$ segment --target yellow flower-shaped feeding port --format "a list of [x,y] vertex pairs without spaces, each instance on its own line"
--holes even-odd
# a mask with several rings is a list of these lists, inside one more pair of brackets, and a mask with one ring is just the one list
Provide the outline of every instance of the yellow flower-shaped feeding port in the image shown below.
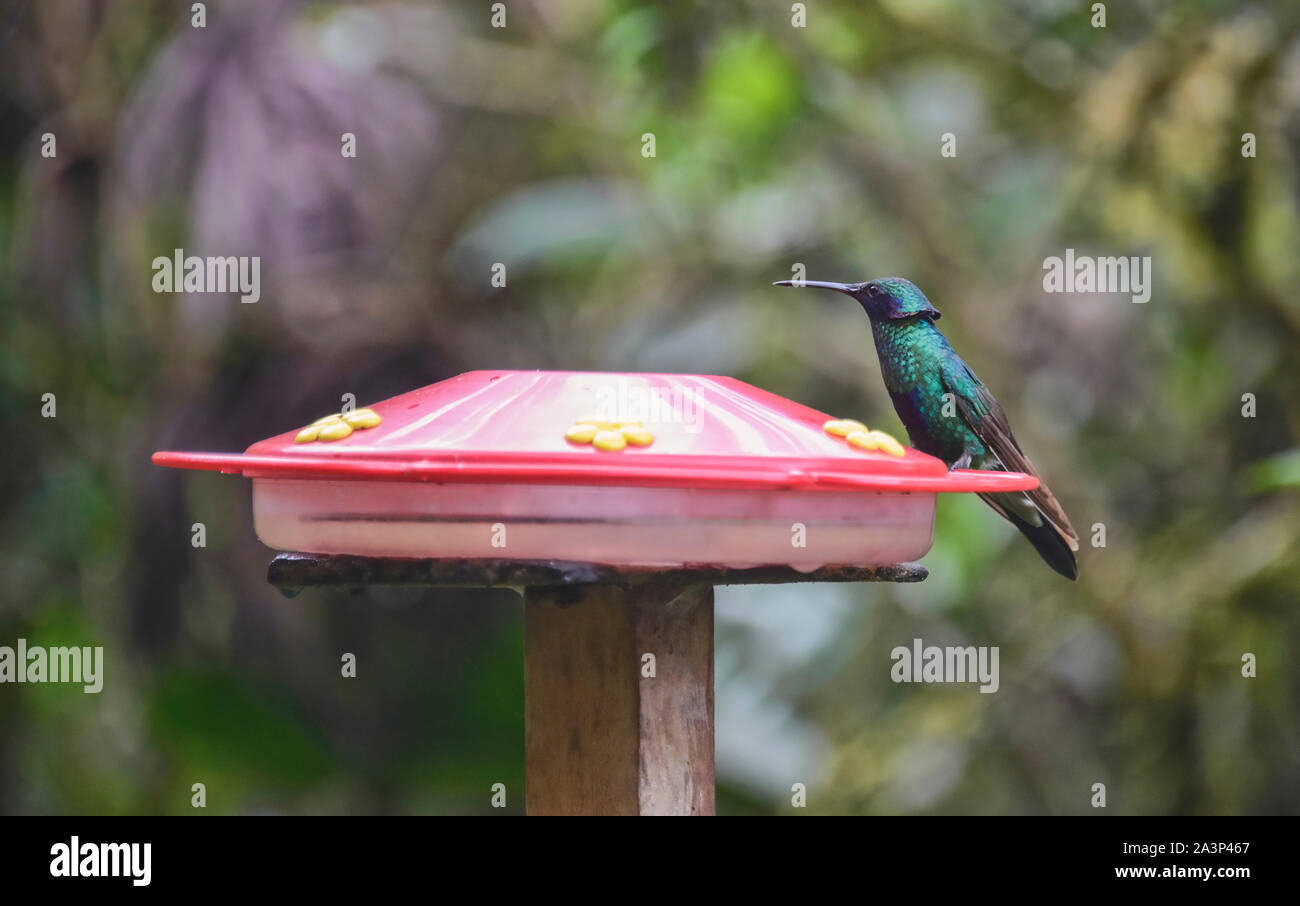
[[852,446],[868,451],[880,451],[896,457],[903,457],[906,449],[890,435],[882,431],[869,429],[861,422],[851,419],[833,419],[823,423],[823,430],[830,435],[843,438]]
[[565,434],[565,439],[574,444],[590,444],[600,450],[612,452],[625,449],[628,445],[639,446],[648,446],[654,441],[653,434],[638,421],[622,421],[614,422],[591,418],[584,418],[577,421]]
[[833,419],[824,423],[823,429],[826,433],[843,438],[856,431],[865,432],[869,430],[866,425],[856,420],[850,419]]
[[339,441],[349,436],[356,430],[362,430],[375,427],[381,423],[381,417],[368,407],[345,413],[338,413],[323,417],[300,431],[295,438],[295,443],[301,444],[317,441]]

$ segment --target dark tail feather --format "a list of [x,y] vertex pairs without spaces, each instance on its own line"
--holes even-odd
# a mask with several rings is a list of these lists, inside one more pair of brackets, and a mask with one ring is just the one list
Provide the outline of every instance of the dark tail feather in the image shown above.
[[1076,557],[1066,541],[1056,529],[1045,518],[1038,527],[1026,521],[1012,511],[1004,511],[1003,515],[1028,539],[1042,558],[1054,571],[1071,580],[1076,580],[1078,574]]

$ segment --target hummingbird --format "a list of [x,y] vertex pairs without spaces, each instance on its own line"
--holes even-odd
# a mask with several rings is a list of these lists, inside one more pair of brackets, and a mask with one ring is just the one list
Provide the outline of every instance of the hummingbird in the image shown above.
[[[884,383],[914,448],[943,460],[949,469],[970,468],[1016,471],[1037,477],[1037,472],[1016,441],[1002,406],[950,344],[934,323],[942,316],[918,287],[903,278],[883,278],[852,284],[816,281],[779,281],[773,285],[822,288],[852,296],[863,308],[869,318]],[[1042,479],[1033,491],[988,493],[978,495],[997,513],[1016,527],[1054,571],[1072,580],[1077,578],[1078,537],[1063,509]]]

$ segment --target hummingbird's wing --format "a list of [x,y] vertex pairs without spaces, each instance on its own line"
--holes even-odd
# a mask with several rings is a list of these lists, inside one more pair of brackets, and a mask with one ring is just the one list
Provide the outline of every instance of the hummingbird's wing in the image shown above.
[[[959,360],[953,365],[944,368],[942,379],[945,389],[952,394],[959,414],[970,428],[990,450],[1006,470],[1020,472],[1038,477],[1034,466],[1019,447],[1002,407],[965,362]],[[1039,487],[1024,493],[1043,516],[1053,527],[1073,552],[1078,550],[1078,538],[1065,512],[1041,477]],[[1010,521],[1016,522],[997,501],[985,500]],[[949,368],[960,368],[960,374],[951,374]]]

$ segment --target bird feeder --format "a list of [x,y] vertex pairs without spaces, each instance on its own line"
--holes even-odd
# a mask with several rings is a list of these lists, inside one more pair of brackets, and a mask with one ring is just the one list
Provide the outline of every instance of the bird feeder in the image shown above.
[[270,580],[281,588],[386,584],[510,586],[523,589],[525,602],[526,800],[529,813],[713,813],[713,585],[797,581],[920,581],[926,572],[912,563],[931,546],[937,493],[1029,490],[1038,480],[1020,473],[947,469],[944,463],[851,420],[841,420],[730,378],[698,375],[475,371],[270,437],[237,454],[158,452],[152,459],[159,465],[241,474],[252,479],[255,531],[267,546],[285,552],[271,561]]

